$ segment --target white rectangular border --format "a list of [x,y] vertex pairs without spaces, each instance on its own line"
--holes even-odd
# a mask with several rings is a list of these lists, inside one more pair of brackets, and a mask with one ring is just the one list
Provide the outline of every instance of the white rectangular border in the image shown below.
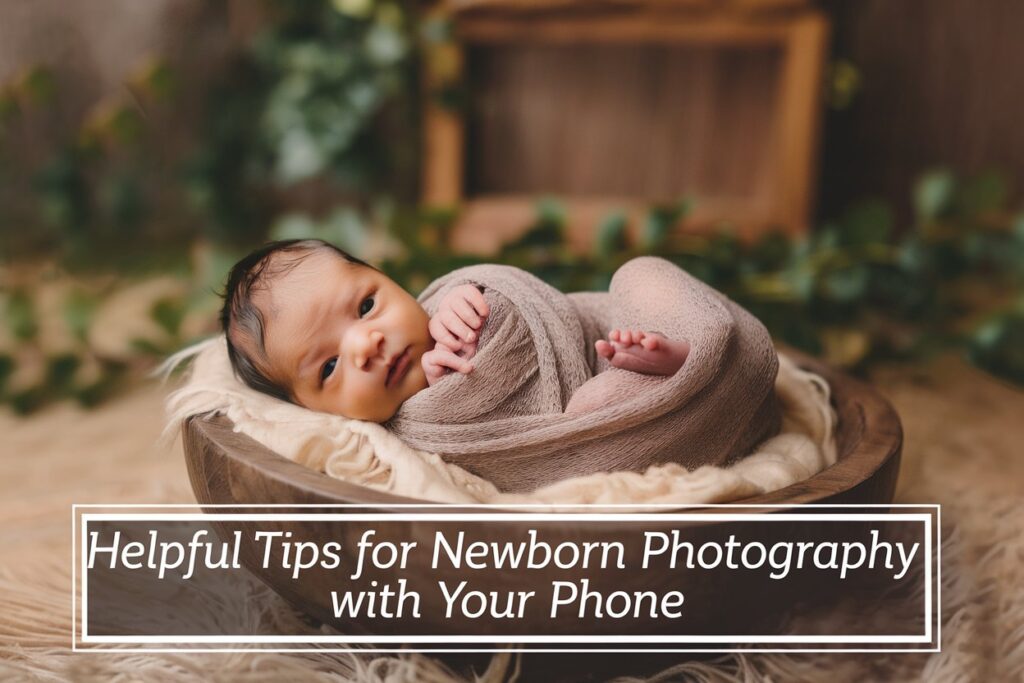
[[[82,555],[82,642],[119,644],[160,643],[261,644],[265,643],[348,644],[459,642],[464,643],[675,643],[829,643],[833,644],[886,643],[932,643],[932,515],[928,513],[802,513],[798,514],[718,513],[541,513],[509,513],[510,508],[656,509],[669,510],[692,509],[885,509],[934,509],[936,517],[936,591],[941,591],[941,505],[935,504],[575,504],[571,505],[527,504],[456,504],[436,503],[374,504],[276,504],[254,505],[232,504],[120,504],[72,504],[72,650],[84,652],[127,652],[122,648],[78,647],[75,630],[77,588],[75,575],[76,539],[75,528],[79,509],[173,509],[220,508],[239,509],[310,508],[317,509],[404,508],[427,509],[499,509],[507,512],[460,513],[409,513],[398,515],[386,513],[141,513],[81,513],[83,551],[87,543],[86,529],[89,521],[164,521],[219,520],[257,521],[278,519],[320,521],[396,521],[519,521],[527,518],[541,522],[570,520],[581,521],[871,521],[894,520],[923,522],[925,553],[925,634],[913,636],[590,636],[431,636],[251,636],[243,641],[233,636],[89,636],[87,629],[87,577],[84,551]],[[240,652],[453,653],[477,652],[568,653],[706,653],[740,652],[753,653],[803,653],[836,652],[867,653],[941,651],[941,592],[935,597],[939,607],[934,614],[936,638],[934,648],[686,648],[678,649],[644,648],[559,649],[499,648],[334,648],[314,647],[292,648],[130,648],[131,652],[160,653]]]

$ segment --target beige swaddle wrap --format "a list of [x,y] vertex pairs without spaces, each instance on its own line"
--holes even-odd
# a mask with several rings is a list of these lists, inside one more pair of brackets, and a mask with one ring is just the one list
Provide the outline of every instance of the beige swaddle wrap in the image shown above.
[[[523,270],[488,264],[460,269],[430,284],[419,299],[431,315],[450,288],[469,283],[482,286],[491,309],[469,375],[453,374],[408,400],[386,426],[405,443],[420,450],[441,453],[444,459],[492,482],[502,491],[526,491],[571,477],[618,470],[641,471],[661,463],[678,463],[691,470],[706,465],[722,466],[750,453],[755,445],[778,431],[780,415],[774,390],[779,360],[764,325],[732,301],[662,258],[644,257],[629,261],[614,274],[609,293],[564,295]],[[615,326],[659,332],[670,338],[688,340],[692,351],[681,369],[671,377],[651,377],[611,368],[594,352],[594,342]],[[568,414],[563,412],[575,392],[596,374],[601,372],[610,397],[591,410]]]

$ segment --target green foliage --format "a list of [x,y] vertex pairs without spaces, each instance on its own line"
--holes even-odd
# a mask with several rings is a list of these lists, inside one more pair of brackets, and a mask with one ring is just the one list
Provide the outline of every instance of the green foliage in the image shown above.
[[266,73],[271,84],[261,111],[255,112],[260,120],[262,137],[271,155],[275,180],[284,184],[305,180],[331,170],[353,183],[366,183],[375,172],[373,160],[352,153],[385,102],[402,89],[402,73],[396,69],[409,51],[403,13],[398,5],[363,3],[358,12],[339,10],[341,2],[325,7],[312,3],[289,4],[286,18],[257,41],[254,51],[255,62]]
[[840,59],[828,65],[826,77],[826,100],[831,107],[837,110],[847,109],[854,101],[862,86],[862,76],[858,67],[848,60]]
[[270,237],[275,240],[317,238],[333,243],[353,254],[360,254],[364,252],[368,235],[368,227],[363,217],[351,207],[342,207],[334,210],[321,221],[316,221],[304,214],[286,214],[280,217],[271,230]]
[[914,206],[918,223],[923,224],[931,223],[948,214],[952,199],[955,179],[952,173],[947,170],[936,170],[925,173],[917,182],[914,189]]
[[969,339],[969,356],[975,364],[995,374],[1024,385],[1024,301],[1014,310],[994,316],[977,330]]
[[161,298],[154,303],[151,308],[150,313],[151,318],[156,322],[165,333],[173,337],[178,335],[183,320],[186,312],[184,300],[176,298]]
[[[952,345],[967,348],[971,359],[981,367],[1018,381],[1024,374],[1020,340],[1024,306],[1008,307],[1006,295],[1024,291],[1024,214],[1013,218],[1006,205],[1007,184],[991,174],[961,180],[945,169],[927,173],[914,188],[916,224],[898,227],[891,207],[877,201],[862,202],[805,239],[794,240],[781,233],[770,233],[750,243],[727,231],[698,236],[677,230],[690,208],[688,201],[652,208],[637,227],[621,212],[613,212],[597,225],[592,252],[576,255],[566,245],[564,208],[549,199],[538,204],[535,222],[520,238],[504,246],[492,260],[525,268],[566,291],[606,288],[615,269],[631,257],[647,253],[664,256],[736,300],[760,317],[776,338],[852,369],[881,358],[914,358]],[[415,292],[434,277],[466,263],[464,258],[453,256],[447,241],[416,220],[399,232],[400,241],[410,245],[403,258],[389,262],[387,271]]]
[[[230,265],[262,238],[321,237],[372,261],[414,293],[438,276],[481,259],[454,253],[450,242],[459,207],[418,207],[420,69],[430,74],[432,100],[457,110],[465,100],[450,22],[407,0],[264,0],[270,19],[264,30],[233,52],[221,76],[205,92],[179,98],[191,84],[188,54],[162,55],[138,65],[118,91],[80,112],[64,102],[72,74],[32,64],[0,87],[0,247],[9,258],[44,249],[69,264],[87,264],[119,272],[182,268],[195,237],[206,247],[191,263],[192,286],[186,295],[161,296],[145,309],[159,335],[127,341],[122,355],[103,355],[90,339],[98,312],[116,288],[71,289],[60,311],[73,348],[43,353],[37,340],[44,328],[31,287],[21,282],[5,295],[1,322],[13,348],[0,348],[0,400],[24,412],[68,396],[90,405],[115,392],[138,369],[215,327],[194,324],[197,319],[214,320],[216,294]],[[688,199],[650,207],[640,218],[615,210],[597,224],[593,248],[582,255],[569,248],[565,207],[554,199],[540,198],[532,225],[490,259],[529,269],[563,291],[606,289],[614,269],[638,254],[662,255],[751,309],[779,339],[851,368],[885,357],[915,358],[952,345],[967,349],[972,362],[1004,377],[1023,383],[1024,215],[1010,211],[1008,179],[994,171],[965,179],[944,168],[926,172],[912,189],[913,224],[900,224],[890,205],[863,201],[801,240],[772,232],[753,242],[741,240],[725,226],[710,235],[680,230],[692,207]],[[837,109],[849,106],[861,88],[857,66],[839,61],[830,70],[828,98]],[[171,122],[188,117],[196,101],[203,105],[191,139],[173,137]]]
[[598,225],[595,242],[595,256],[602,258],[610,258],[628,247],[628,237],[626,232],[628,225],[627,216],[621,212],[612,212]]
[[[263,0],[270,20],[264,30],[231,54],[222,75],[212,81],[190,78],[192,70],[203,68],[189,52],[189,35],[175,53],[145,60],[131,70],[124,84],[85,110],[74,101],[73,72],[31,65],[0,88],[0,246],[7,254],[55,253],[70,265],[114,266],[113,258],[153,248],[175,248],[200,234],[224,245],[252,245],[262,240],[281,214],[310,209],[302,201],[322,205],[324,197],[343,198],[365,210],[383,196],[412,199],[418,179],[418,46],[417,5],[407,0],[310,0],[299,3]],[[193,81],[204,84],[205,91],[183,92]]]
[[15,339],[23,342],[32,340],[36,335],[38,328],[38,323],[32,301],[28,292],[22,288],[12,292],[7,298],[5,310],[6,322],[11,334]]
[[234,59],[226,80],[210,95],[202,145],[188,166],[185,176],[190,199],[211,237],[221,242],[250,244],[259,240],[273,225],[288,221],[297,203],[291,194],[291,206],[273,201],[275,197],[288,197],[297,187],[316,188],[316,194],[344,197],[366,209],[378,196],[410,197],[416,182],[417,123],[414,117],[417,86],[415,63],[415,18],[411,3],[354,0],[329,2],[274,3],[275,21]]
[[[926,191],[928,201],[919,201],[917,214],[924,222],[897,229],[890,209],[873,201],[864,203],[805,239],[795,239],[771,232],[754,241],[745,241],[728,231],[697,235],[680,229],[690,203],[653,207],[634,224],[626,214],[612,211],[599,225],[593,250],[576,254],[566,242],[566,208],[550,198],[538,202],[534,223],[489,260],[526,268],[564,291],[605,289],[615,269],[632,257],[649,253],[668,258],[748,308],[764,322],[776,338],[852,369],[883,357],[915,358],[951,346],[964,347],[975,364],[1008,379],[1024,383],[1024,268],[1024,215],[1015,216],[989,199],[965,201],[956,197],[983,195],[956,178]],[[90,331],[107,295],[117,290],[117,284],[103,291],[70,288],[60,310],[76,347],[44,358],[44,372],[33,381],[17,380],[21,360],[39,345],[40,325],[31,289],[13,288],[4,299],[4,323],[16,347],[0,352],[0,399],[23,413],[66,397],[90,406],[119,390],[132,368],[150,364],[195,338],[198,329],[186,323],[198,314],[209,323],[200,329],[212,333],[220,283],[242,251],[209,247],[192,267],[192,287],[185,295],[159,296],[147,308],[160,336],[128,340],[126,356],[101,356],[90,345]],[[318,219],[299,213],[287,214],[276,222],[271,235],[277,238],[316,236],[327,239],[375,262],[407,289],[416,293],[434,278],[482,259],[455,253],[451,247],[452,228],[459,215],[454,209],[412,208],[380,201],[369,214],[341,207]]]
[[76,289],[70,292],[64,303],[63,309],[64,321],[74,338],[81,343],[86,343],[88,331],[99,302],[98,298],[90,293],[79,289]]

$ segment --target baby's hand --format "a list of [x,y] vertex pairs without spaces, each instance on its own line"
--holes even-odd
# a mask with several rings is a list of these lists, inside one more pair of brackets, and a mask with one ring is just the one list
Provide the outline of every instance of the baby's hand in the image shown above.
[[614,329],[608,334],[608,340],[599,340],[594,344],[599,355],[609,360],[612,366],[623,369],[645,374],[666,376],[675,374],[684,363],[690,351],[690,343],[680,340],[671,340],[656,332]]
[[437,343],[445,346],[451,352],[462,352],[462,356],[471,357],[475,351],[480,331],[489,313],[489,308],[483,295],[477,287],[467,284],[456,287],[449,291],[441,302],[435,315],[430,319],[428,327],[430,334]]
[[437,342],[432,350],[425,352],[421,358],[422,365],[429,386],[432,386],[450,371],[455,371],[467,374],[473,370],[473,366],[468,359],[459,355],[449,347],[441,342]]

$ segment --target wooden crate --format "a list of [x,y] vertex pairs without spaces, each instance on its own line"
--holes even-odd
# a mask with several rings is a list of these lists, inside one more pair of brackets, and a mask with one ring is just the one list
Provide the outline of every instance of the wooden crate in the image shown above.
[[599,219],[615,208],[639,215],[650,205],[692,196],[697,206],[686,227],[705,231],[727,223],[748,238],[774,228],[797,234],[807,229],[811,208],[820,101],[820,84],[828,27],[823,15],[795,0],[767,0],[599,3],[595,4],[476,1],[452,7],[456,40],[441,47],[427,62],[428,93],[457,76],[468,92],[468,102],[457,112],[429,99],[425,110],[423,200],[430,205],[463,205],[456,246],[488,253],[531,223],[538,196],[557,196],[567,205],[571,241],[584,248]]

